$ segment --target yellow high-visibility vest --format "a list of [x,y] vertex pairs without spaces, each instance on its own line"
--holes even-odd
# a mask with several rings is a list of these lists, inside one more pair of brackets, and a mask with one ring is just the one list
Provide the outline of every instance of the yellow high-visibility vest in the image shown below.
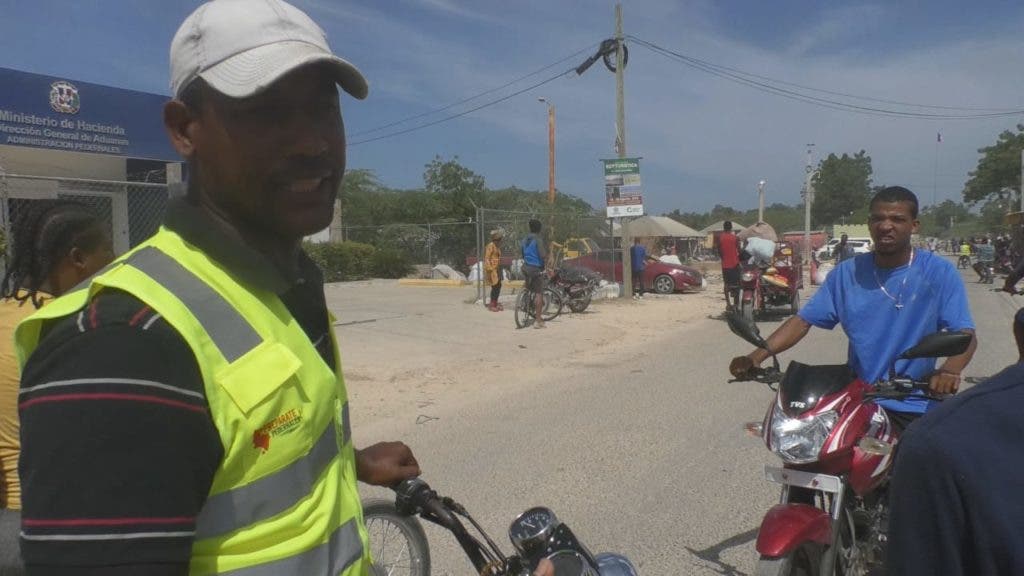
[[275,293],[243,285],[208,256],[165,227],[158,234],[120,258],[81,287],[52,302],[19,325],[15,336],[21,367],[37,346],[43,322],[80,312],[98,291],[112,287],[132,294],[162,316],[182,336],[196,356],[212,418],[222,443],[224,455],[197,521],[190,573],[194,575],[227,574],[234,576],[294,575],[313,576],[363,576],[370,573],[370,555],[356,483],[356,471],[346,392],[334,339],[336,366],[328,366],[301,327]]

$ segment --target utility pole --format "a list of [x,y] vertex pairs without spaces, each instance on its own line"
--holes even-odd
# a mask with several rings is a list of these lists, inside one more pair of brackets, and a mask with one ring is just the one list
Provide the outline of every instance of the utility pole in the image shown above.
[[[548,259],[554,258],[554,252],[555,236],[554,223],[555,219],[554,206],[556,190],[555,185],[555,109],[553,103],[545,97],[539,97],[538,101],[547,105],[548,111],[548,135],[549,163],[548,196],[549,205],[551,212],[548,225]],[[553,266],[557,263],[553,261],[548,263],[549,266]]]
[[807,146],[807,154],[805,170],[805,185],[804,189],[805,215],[804,245],[803,256],[804,263],[809,265],[811,261],[811,246],[810,239],[811,217],[811,206],[814,194],[812,181],[813,177],[813,170],[812,157],[814,144],[810,142]]
[[[627,146],[625,120],[624,87],[624,56],[623,45],[624,41],[622,11],[622,5],[617,3],[615,8],[616,22],[616,28],[615,39],[617,44],[616,51],[616,120],[618,151],[618,158],[625,158],[627,153]],[[632,276],[630,251],[633,241],[632,236],[629,232],[628,217],[622,217],[621,222],[621,230],[623,265],[623,289],[622,296],[632,296]]]
[[766,180],[760,180],[758,184],[759,202],[758,222],[763,222],[764,220],[765,189],[766,184]]

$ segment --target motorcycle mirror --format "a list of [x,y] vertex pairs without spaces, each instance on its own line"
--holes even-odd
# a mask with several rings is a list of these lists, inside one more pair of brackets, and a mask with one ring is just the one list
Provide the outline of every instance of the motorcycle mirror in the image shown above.
[[928,335],[921,339],[917,344],[900,355],[898,359],[934,358],[955,356],[961,354],[967,350],[972,339],[972,334],[965,332],[937,332]]
[[732,311],[725,316],[730,329],[733,333],[759,348],[766,348],[766,344],[755,324],[742,317],[739,313]]

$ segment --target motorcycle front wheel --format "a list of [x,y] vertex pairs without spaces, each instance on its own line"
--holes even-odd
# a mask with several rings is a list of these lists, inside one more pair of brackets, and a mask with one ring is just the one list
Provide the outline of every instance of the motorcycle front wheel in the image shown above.
[[817,576],[820,572],[820,561],[821,551],[820,546],[809,543],[805,543],[782,557],[773,557],[761,556],[755,570],[755,576]]
[[748,323],[752,325],[754,324],[754,303],[751,301],[741,301],[740,306],[740,314],[743,319]]
[[400,514],[392,501],[380,499],[363,500],[364,517],[368,535],[371,555],[374,563],[372,572],[373,576],[430,576],[431,562],[428,542],[422,527],[416,518]]

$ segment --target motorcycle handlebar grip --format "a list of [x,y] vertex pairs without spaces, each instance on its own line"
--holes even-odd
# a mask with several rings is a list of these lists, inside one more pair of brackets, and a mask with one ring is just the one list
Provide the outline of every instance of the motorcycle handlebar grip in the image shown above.
[[412,478],[401,482],[392,488],[396,493],[396,508],[404,514],[413,515],[420,513],[426,513],[435,518],[439,523],[447,528],[452,529],[457,526],[458,522],[437,496],[436,492],[424,481],[419,478]]

